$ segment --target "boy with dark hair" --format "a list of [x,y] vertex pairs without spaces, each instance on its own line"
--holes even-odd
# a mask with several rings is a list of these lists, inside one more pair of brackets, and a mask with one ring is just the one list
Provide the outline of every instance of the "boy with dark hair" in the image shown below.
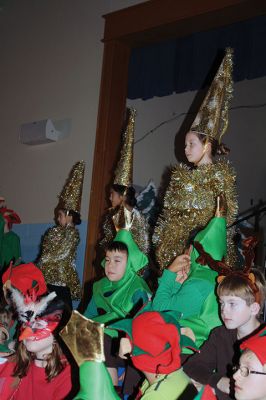
[[148,264],[148,258],[139,248],[133,239],[131,234],[128,230],[121,229],[117,234],[113,242],[108,245],[105,257],[102,264],[105,270],[105,277],[94,283],[92,298],[84,314],[88,318],[106,325],[104,340],[105,347],[106,365],[116,387],[118,384],[117,368],[125,366],[125,363],[116,354],[119,348],[115,349],[118,333],[114,330],[108,329],[108,325],[121,319],[133,317],[142,306],[148,301],[151,294],[146,282],[136,273]]

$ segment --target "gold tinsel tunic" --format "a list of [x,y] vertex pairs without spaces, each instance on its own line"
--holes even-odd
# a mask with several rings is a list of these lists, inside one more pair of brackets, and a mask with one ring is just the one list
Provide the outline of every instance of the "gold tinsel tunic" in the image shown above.
[[72,300],[77,300],[81,298],[81,291],[79,279],[75,266],[76,251],[80,240],[78,231],[75,227],[69,226],[64,227],[56,226],[49,229],[45,235],[43,241],[41,255],[38,264],[45,278],[46,283],[61,286],[67,286],[70,288]]
[[[227,206],[227,225],[232,224],[236,216],[238,210],[238,206],[236,193],[235,172],[229,163],[225,161],[218,161],[215,163],[202,165],[195,169],[191,169],[187,166],[183,164],[176,166],[173,171],[170,183],[164,199],[164,208],[155,228],[153,239],[156,252],[156,259],[162,269],[168,266],[175,257],[183,253],[190,234],[194,229],[203,228],[215,214],[217,196],[223,193],[225,195]],[[229,228],[227,242],[228,247],[227,251],[229,260],[233,261],[234,255],[234,250],[232,241],[233,229]]]
[[[143,215],[138,209],[134,208],[129,212],[130,216],[130,222],[129,227],[125,226],[126,229],[130,231],[134,240],[137,244],[140,249],[143,253],[148,254],[150,247],[149,227],[145,217]],[[122,206],[116,213],[114,209],[110,209],[105,216],[104,221],[102,226],[103,236],[102,240],[100,242],[100,246],[104,247],[113,240],[116,235],[118,229],[124,227],[120,226],[116,229],[115,224],[120,217],[121,213],[124,214]],[[124,220],[122,224],[123,225]]]

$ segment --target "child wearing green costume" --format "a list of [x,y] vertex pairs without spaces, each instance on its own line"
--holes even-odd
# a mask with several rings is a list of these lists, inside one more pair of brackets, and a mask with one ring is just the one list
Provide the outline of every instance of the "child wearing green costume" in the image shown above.
[[8,266],[12,260],[14,264],[20,262],[21,255],[20,238],[16,233],[12,231],[13,224],[20,224],[21,222],[20,218],[14,210],[6,208],[7,207],[3,205],[5,200],[4,198],[0,196],[0,249],[0,270],[4,270],[6,266]]
[[197,391],[186,374],[183,371],[181,367],[181,349],[187,347],[191,349],[195,349],[195,344],[190,338],[182,334],[182,330],[177,320],[175,313],[169,312],[144,311],[139,314],[132,320],[124,320],[113,325],[114,328],[119,329],[127,333],[127,337],[121,339],[119,355],[122,357],[129,353],[133,364],[137,369],[141,370],[146,378],[142,385],[138,394],[134,399],[151,400],[164,400],[188,399],[192,400],[196,396]]
[[116,331],[108,329],[109,324],[127,317],[133,317],[136,312],[148,301],[151,294],[146,282],[136,273],[148,264],[148,257],[142,252],[134,241],[130,232],[122,229],[117,234],[113,242],[108,245],[106,251],[106,256],[102,264],[105,269],[106,276],[93,285],[93,293],[92,298],[84,314],[88,318],[92,319],[97,322],[107,324],[107,329],[105,329],[105,348],[106,364],[111,375],[114,385],[118,385],[117,368],[121,363],[118,357],[112,355],[115,339],[117,335]]
[[[215,292],[216,278],[218,274],[207,266],[202,266],[196,261],[199,256],[199,254],[193,245],[190,255],[185,254],[178,256],[168,268],[164,270],[162,277],[160,279],[158,289],[153,300],[153,309],[159,311],[170,310],[175,311],[181,314],[180,325],[192,329],[195,336],[195,343],[199,348],[207,338],[214,327],[221,325],[221,321],[219,317],[218,304]],[[209,223],[206,227],[197,234],[194,240],[200,242],[204,247],[212,256],[215,260],[221,260],[226,254],[226,219],[221,215],[225,212],[220,209],[218,205],[215,217]]]

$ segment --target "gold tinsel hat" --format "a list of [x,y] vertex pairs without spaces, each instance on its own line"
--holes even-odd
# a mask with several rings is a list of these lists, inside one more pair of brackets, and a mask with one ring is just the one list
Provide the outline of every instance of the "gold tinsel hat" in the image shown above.
[[126,129],[123,136],[123,142],[122,146],[120,159],[117,166],[115,171],[115,175],[114,184],[125,186],[131,186],[133,179],[133,157],[134,137],[134,133],[136,113],[136,109],[127,109],[128,115],[128,120]]
[[191,127],[191,131],[195,131],[203,134],[212,139],[216,139],[221,144],[221,139],[225,132],[228,126],[228,120],[229,102],[232,97],[233,87],[232,75],[233,65],[232,56],[233,58],[233,51],[231,48],[227,48],[224,57],[200,108],[196,117]]
[[78,161],[73,167],[66,182],[62,191],[59,197],[59,206],[67,210],[72,210],[78,213],[80,213],[83,182],[84,177],[85,165],[85,161]]

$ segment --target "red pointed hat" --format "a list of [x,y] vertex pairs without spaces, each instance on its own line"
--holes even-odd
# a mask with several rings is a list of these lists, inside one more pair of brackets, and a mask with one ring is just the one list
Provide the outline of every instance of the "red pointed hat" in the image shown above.
[[33,263],[23,264],[17,265],[15,266],[11,263],[9,267],[2,276],[2,280],[4,287],[8,288],[11,286],[19,290],[24,296],[27,303],[27,299],[33,300],[42,295],[47,293],[47,288],[44,277],[40,269],[36,267]]
[[245,350],[247,349],[253,352],[257,357],[260,361],[262,365],[266,364],[266,327],[265,327],[261,330],[255,335],[251,337],[245,341],[240,345],[241,350]]

